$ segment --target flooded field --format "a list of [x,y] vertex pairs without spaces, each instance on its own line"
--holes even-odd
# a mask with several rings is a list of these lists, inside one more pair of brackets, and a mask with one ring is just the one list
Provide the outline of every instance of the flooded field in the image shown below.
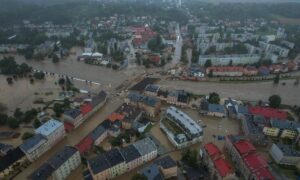
[[[242,100],[256,101],[261,100],[267,101],[269,97],[274,94],[280,95],[282,99],[282,103],[286,104],[295,105],[299,105],[300,100],[300,96],[297,94],[300,90],[300,86],[294,86],[295,80],[281,80],[279,85],[274,85],[272,81],[268,82],[239,83],[224,83],[202,82],[178,81],[170,81],[164,80],[159,82],[161,83],[159,84],[167,88],[180,89],[184,89],[190,92],[201,94],[208,94],[211,92],[215,92],[219,93],[223,97],[229,97]],[[285,82],[286,84],[285,86],[280,83]]]

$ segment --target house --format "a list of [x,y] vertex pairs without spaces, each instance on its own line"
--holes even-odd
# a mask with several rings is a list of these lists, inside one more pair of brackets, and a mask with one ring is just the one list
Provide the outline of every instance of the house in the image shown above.
[[91,138],[96,146],[98,145],[105,140],[108,136],[108,130],[103,127],[104,126],[99,125],[89,134],[89,138],[90,136]]
[[119,149],[115,148],[105,153],[104,154],[107,161],[110,165],[109,171],[110,175],[110,179],[114,178],[126,172],[127,171],[126,167],[126,163],[124,158],[122,154],[121,154]]
[[14,147],[12,145],[0,143],[0,156],[5,156],[9,151],[14,149]]
[[268,76],[270,73],[270,69],[269,68],[265,66],[261,66],[260,68],[259,66],[258,72],[259,70],[258,74],[262,76]]
[[43,136],[41,134],[37,134],[24,141],[23,144],[20,145],[20,149],[24,152],[28,159],[28,160],[32,162],[36,160],[37,159],[48,150],[50,149],[50,147],[47,143],[47,139]]
[[43,136],[47,139],[47,143],[49,146],[53,146],[65,137],[65,131],[63,123],[59,121],[52,119],[51,119],[39,127],[40,128],[35,129],[35,133],[37,134],[41,134]]
[[65,146],[64,148],[59,151],[49,159],[39,168],[32,173],[28,178],[29,179],[35,180],[44,179],[58,179],[56,180],[66,179],[71,173],[73,171],[81,164],[81,158],[78,150],[73,147],[69,146]]
[[125,159],[126,163],[126,170],[127,172],[132,170],[137,167],[143,164],[142,157],[140,153],[133,144],[128,146],[120,149],[120,151],[121,153]]
[[147,117],[143,117],[141,118],[137,121],[134,122],[133,127],[134,129],[141,133],[143,133],[146,129],[151,123],[150,119],[146,118]]
[[77,128],[84,120],[83,115],[82,115],[80,110],[76,109],[70,109],[66,111],[63,114],[63,118],[65,123],[72,124],[70,125],[74,127],[72,128]]
[[265,117],[265,118],[269,120],[270,119],[275,119],[286,120],[287,118],[287,112],[280,110],[268,107],[260,107],[256,106],[258,107],[249,107],[249,113],[255,115],[261,115]]
[[110,173],[109,168],[110,170],[110,165],[108,161],[106,159],[104,154],[101,154],[92,159],[89,159],[87,162],[89,170],[91,174],[93,180],[105,180],[110,179]]
[[10,150],[6,153],[6,155],[0,157],[0,179],[4,178],[8,175],[16,170],[14,165],[21,164],[26,161],[27,161],[26,155],[24,153],[18,146],[17,148]]
[[177,90],[173,91],[170,91],[168,94],[167,99],[167,103],[178,106],[183,106],[183,107],[188,105],[189,101],[189,95],[190,97],[189,93],[183,90]]
[[90,151],[94,143],[93,138],[89,136],[87,136],[81,140],[75,147],[77,148],[81,155],[85,154],[87,151],[88,153],[89,149]]
[[232,161],[235,165],[236,169],[242,176],[242,178],[247,179],[256,179],[261,180],[266,179],[275,180],[275,179],[270,170],[267,162],[261,155],[257,153],[255,147],[249,141],[244,138],[246,137],[239,136],[229,135],[231,136],[226,136],[224,149],[225,148],[226,153],[230,154]]
[[280,129],[272,127],[265,127],[263,128],[263,132],[266,136],[277,137],[278,137],[280,133]]
[[122,128],[127,129],[131,129],[134,123],[140,119],[142,115],[142,110],[139,108],[135,107],[132,105],[124,103],[114,112],[120,114],[124,117],[118,120],[120,120],[122,124]]
[[146,167],[139,171],[140,174],[144,175],[147,179],[148,180],[162,180],[164,179],[161,173],[160,172],[158,165],[154,164],[151,165]]
[[223,118],[227,116],[226,115],[225,109],[223,105],[215,104],[208,104],[208,110],[207,114],[208,116],[221,117]]
[[209,177],[212,179],[220,180],[225,179],[236,179],[233,169],[229,163],[225,160],[225,157],[221,152],[217,146],[212,143],[209,143],[204,145],[203,150],[204,163],[208,166],[210,173],[211,176]]
[[155,163],[159,168],[163,175],[164,179],[168,179],[173,177],[177,177],[178,173],[178,168],[176,162],[168,155],[166,156],[164,156],[164,157],[154,161],[154,165]]
[[144,94],[148,96],[152,96],[156,97],[159,90],[160,90],[160,86],[152,84],[148,84],[145,89]]
[[224,76],[227,77],[225,76],[232,77],[238,77],[243,76],[244,70],[244,68],[243,67],[233,66],[229,66],[227,67],[221,66],[219,67],[208,67],[206,70],[206,74],[209,75],[207,74],[212,74],[214,76],[220,77]]
[[143,139],[138,141],[133,144],[134,146],[138,151],[141,155],[142,164],[151,160],[157,157],[158,153],[158,152],[157,148],[155,144],[151,139],[147,137],[148,138]]
[[277,164],[286,165],[296,166],[300,161],[300,152],[298,151],[291,145],[277,144],[273,144],[269,152],[273,159]]

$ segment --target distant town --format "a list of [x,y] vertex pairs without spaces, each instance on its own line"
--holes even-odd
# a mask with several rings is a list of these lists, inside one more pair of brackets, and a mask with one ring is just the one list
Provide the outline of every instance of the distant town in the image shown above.
[[9,180],[105,180],[109,179],[126,180],[156,180],[165,179],[194,180],[198,179],[209,180],[287,180],[300,178],[300,85],[300,3],[215,3],[183,0],[114,0],[80,1],[43,4],[33,2],[5,1],[0,9],[0,89],[0,179]]

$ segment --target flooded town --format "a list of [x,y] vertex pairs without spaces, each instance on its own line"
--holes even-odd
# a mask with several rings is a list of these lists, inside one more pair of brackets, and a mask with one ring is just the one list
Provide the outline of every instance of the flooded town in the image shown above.
[[88,2],[80,0],[45,1],[35,0],[2,0],[0,9],[0,180],[147,180],[177,179],[183,180],[292,180],[300,178],[300,25],[299,2],[274,0],[265,0],[254,2],[235,1],[211,2],[192,0],[114,0],[92,0]]

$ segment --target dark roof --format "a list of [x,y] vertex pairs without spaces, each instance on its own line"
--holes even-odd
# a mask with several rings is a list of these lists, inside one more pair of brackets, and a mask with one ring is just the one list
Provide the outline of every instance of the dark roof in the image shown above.
[[152,84],[148,84],[145,89],[145,91],[154,92],[154,93],[158,92],[158,91],[160,87],[157,85]]
[[124,157],[122,155],[119,150],[120,149],[115,148],[109,151],[104,154],[105,157],[109,163],[111,167],[112,167],[125,161]]
[[101,92],[96,95],[97,96],[92,97],[92,99],[91,103],[92,107],[94,107],[101,103],[106,99],[107,95],[108,94],[104,91],[101,91]]
[[106,119],[107,120],[104,120],[101,124],[100,122],[100,127],[101,125],[104,129],[108,129],[111,128],[111,122],[110,121]]
[[208,111],[209,107],[208,109],[209,103],[208,102],[203,100],[204,101],[201,101],[200,105],[200,109],[204,111]]
[[177,165],[175,161],[168,155],[164,157],[159,159],[154,162],[156,164],[164,169],[173,168],[171,167],[176,167]]
[[25,141],[24,143],[20,145],[20,148],[25,151],[27,151],[38,144],[39,143],[44,140],[46,139],[40,134],[37,134],[33,136],[26,140]]
[[299,129],[300,127],[300,123],[298,122],[285,120],[285,121],[280,120],[276,119],[272,119],[270,122],[272,127],[275,127],[281,129],[292,130],[296,131],[298,127]]
[[141,173],[142,174],[146,176],[148,180],[162,180],[164,179],[159,170],[158,166],[155,164],[153,164],[149,166],[144,168],[140,171]]
[[32,173],[28,178],[28,179],[33,180],[43,180],[41,179],[45,180],[52,176],[52,174],[54,171],[54,170],[48,163],[44,163],[44,164]]
[[0,143],[0,151],[7,152],[8,152],[8,151],[13,149],[13,146],[12,145]]
[[72,156],[77,152],[77,149],[73,147],[69,146],[66,146],[58,152],[48,160],[48,163],[55,169],[57,169],[63,164]]
[[81,113],[80,110],[76,109],[70,109],[66,111],[65,110],[64,115],[65,115],[70,117],[74,119],[78,117]]
[[282,151],[282,152],[284,156],[287,156],[300,157],[300,152],[295,149],[292,145],[278,144],[275,145]]
[[146,77],[148,78],[144,78],[143,80],[136,84],[132,87],[131,86],[130,90],[135,91],[140,91],[140,92],[144,90],[148,84],[153,84],[159,80],[156,78],[152,78]]
[[127,121],[129,122],[134,120],[142,113],[141,109],[138,108],[134,106],[124,103],[124,104],[119,107],[115,112],[119,114],[123,114],[124,115],[124,119],[122,120]]
[[96,127],[89,135],[94,141],[100,137],[100,136],[106,132],[106,129],[102,126],[100,125]]
[[184,103],[188,103],[189,96],[188,93],[184,92],[179,92],[178,94],[177,101],[180,102]]
[[208,105],[208,109],[211,113],[212,112],[224,113],[225,115],[225,111],[224,106],[217,104],[210,104]]
[[155,107],[156,104],[159,103],[160,100],[159,99],[154,97],[144,96],[143,102],[145,102],[143,103],[149,106]]
[[184,167],[184,171],[186,172],[187,179],[192,180],[198,180],[203,178],[204,176],[204,171],[202,169],[198,169],[190,167]]
[[167,98],[169,92],[168,91],[164,91],[160,90],[157,92],[157,96],[162,96],[166,98]]
[[137,93],[130,93],[127,97],[131,100],[129,101],[136,102],[141,102],[145,104],[146,105],[154,107],[157,103],[159,103],[160,100],[159,99],[155,97],[145,96],[141,94]]
[[127,163],[139,158],[140,156],[141,158],[141,155],[137,149],[132,145],[130,145],[124,148],[121,148],[120,151],[123,156],[125,159],[126,163]]
[[16,162],[17,161],[24,157],[25,155],[23,151],[18,147],[12,150],[8,151],[6,155],[0,158],[0,171],[2,171],[6,169]]
[[111,167],[107,160],[106,159],[104,154],[102,154],[92,159],[88,160],[88,163],[91,169],[93,174],[97,174]]
[[248,111],[248,107],[242,105],[238,105],[237,109],[238,113],[244,114],[248,114],[249,112]]

